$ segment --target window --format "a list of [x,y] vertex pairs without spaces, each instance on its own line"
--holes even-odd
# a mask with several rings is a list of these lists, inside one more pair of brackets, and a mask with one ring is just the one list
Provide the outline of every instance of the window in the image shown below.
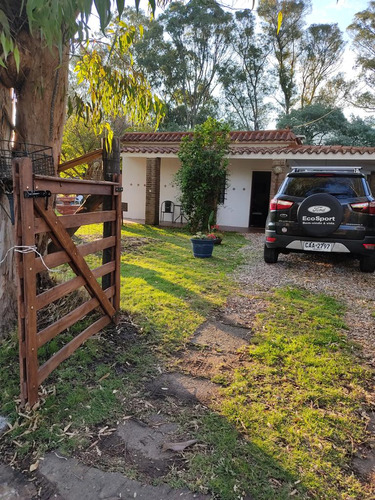
[[296,197],[307,197],[315,194],[326,193],[338,197],[344,197],[349,198],[366,196],[363,182],[361,178],[357,177],[343,177],[333,176],[327,177],[314,176],[312,177],[289,177],[284,187],[283,194]]
[[219,192],[218,199],[218,204],[224,204],[224,203],[226,199],[227,178],[227,174],[226,174]]

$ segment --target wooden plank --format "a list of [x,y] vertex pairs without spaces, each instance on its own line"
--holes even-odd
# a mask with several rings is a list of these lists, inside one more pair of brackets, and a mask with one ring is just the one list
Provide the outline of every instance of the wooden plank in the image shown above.
[[[111,148],[108,148],[108,144],[104,142],[103,153],[103,169],[104,179],[107,181],[118,181],[118,175],[120,174],[121,154],[120,140],[116,136],[112,140]],[[112,197],[105,197],[103,200],[103,210],[116,210],[116,204],[115,200],[119,197],[119,193],[114,187]],[[108,237],[116,234],[116,227],[115,222],[108,222],[103,224],[103,237]],[[102,288],[105,289],[114,284],[115,278],[114,272],[103,277],[102,282]],[[113,260],[115,255],[115,248],[107,249],[103,252],[103,264],[104,264]]]
[[[35,257],[35,252],[30,252],[22,255],[23,267],[23,285],[24,313],[26,360],[25,366],[26,372],[27,401],[31,406],[35,404],[38,398],[38,370],[37,347],[36,286]],[[24,198],[23,193],[32,189],[33,183],[32,166],[31,159],[26,157],[17,160],[19,176],[19,193],[20,215],[22,234],[22,245],[27,246],[35,246],[34,223],[34,217],[33,198]]]
[[[19,360],[20,387],[21,397],[21,404],[24,405],[27,399],[27,382],[26,359],[26,347],[25,340],[26,336],[25,327],[23,284],[23,276],[21,272],[22,267],[22,254],[15,252],[15,260],[17,287],[18,319]],[[20,206],[19,171],[19,163],[14,160],[12,164],[13,170],[13,182],[14,204],[14,215],[15,219],[14,236],[15,245],[22,246],[22,236]]]
[[99,149],[85,154],[77,158],[68,161],[58,165],[57,171],[60,172],[64,171],[76,166],[94,161],[94,160],[102,157],[103,149]]
[[60,364],[74,353],[77,348],[81,346],[88,338],[97,333],[110,323],[111,320],[106,316],[104,316],[94,323],[87,328],[66,345],[61,349],[51,358],[47,362],[43,364],[39,370],[38,377],[38,382],[40,386],[43,382],[54,369]]
[[35,174],[34,177],[34,181],[52,181],[57,182],[62,184],[72,184],[77,183],[82,184],[80,183],[86,184],[97,185],[97,184],[105,186],[106,185],[114,185],[117,183],[116,182],[96,180],[92,180],[74,179],[66,177],[61,177],[49,176],[37,174]]
[[[116,244],[115,248],[114,257],[116,265],[114,280],[115,290],[115,295],[113,300],[113,304],[116,311],[119,311],[120,307],[120,300],[121,278],[121,233],[122,211],[122,198],[121,194],[115,198],[115,206],[117,217],[116,216],[115,227]],[[122,184],[122,178],[121,174],[117,174],[116,179],[121,187]]]
[[66,179],[58,178],[46,178],[42,179],[40,178],[35,180],[35,184],[34,185],[36,190],[49,190],[53,194],[79,194],[86,195],[90,194],[105,195],[111,195],[113,183],[109,183],[89,181],[80,181],[70,178],[68,183]]
[[[76,247],[83,257],[97,252],[115,245],[116,241],[115,237],[111,237],[105,239],[101,238],[92,242],[76,246]],[[70,258],[65,251],[62,250],[45,256],[43,259],[45,263],[48,268],[52,269],[66,263],[70,262]],[[45,266],[40,258],[37,258],[35,266],[37,274],[39,272],[45,271]]]
[[47,223],[53,236],[57,239],[61,247],[64,248],[70,257],[72,263],[76,267],[78,272],[85,278],[88,287],[96,298],[99,300],[101,308],[111,319],[115,313],[113,306],[110,302],[97,282],[83,257],[78,251],[71,238],[56,215],[51,207],[46,208],[42,200],[36,199],[34,203],[36,209],[39,214]]
[[[99,302],[97,298],[92,298],[51,325],[45,328],[38,333],[37,339],[38,347],[40,347],[74,324],[81,320],[83,318],[89,313],[99,306]],[[112,287],[105,291],[107,297],[112,297],[114,293],[114,287]]]
[[[55,286],[36,296],[36,304],[37,310],[39,310],[51,303],[59,299],[85,285],[85,281],[83,277],[77,275],[77,277]],[[111,262],[107,264],[101,266],[91,271],[96,279],[104,275],[109,272],[113,272],[115,268],[115,262]]]
[[[116,212],[113,210],[109,211],[102,211],[69,215],[60,216],[56,216],[59,220],[62,227],[67,228],[78,227],[86,225],[101,223],[115,220],[116,216]],[[49,232],[50,230],[48,223],[41,218],[35,218],[35,234]]]

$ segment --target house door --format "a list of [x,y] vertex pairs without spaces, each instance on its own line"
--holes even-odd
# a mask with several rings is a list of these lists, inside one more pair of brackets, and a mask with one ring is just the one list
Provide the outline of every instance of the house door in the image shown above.
[[271,172],[260,172],[254,171],[252,177],[252,190],[251,194],[250,217],[249,226],[254,227],[265,227],[265,224],[268,213],[269,205],[270,188],[271,178]]

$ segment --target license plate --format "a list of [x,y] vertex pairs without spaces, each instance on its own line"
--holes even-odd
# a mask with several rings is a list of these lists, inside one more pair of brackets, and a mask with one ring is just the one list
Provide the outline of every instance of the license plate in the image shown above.
[[303,250],[308,251],[310,251],[331,252],[333,247],[333,243],[321,242],[312,242],[306,241],[308,242],[303,242]]

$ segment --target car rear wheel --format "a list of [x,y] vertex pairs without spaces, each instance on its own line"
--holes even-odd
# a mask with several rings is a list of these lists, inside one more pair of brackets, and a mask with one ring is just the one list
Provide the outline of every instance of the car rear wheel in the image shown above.
[[321,194],[315,194],[310,196],[303,201],[299,207],[297,216],[300,227],[307,235],[315,237],[325,237],[335,232],[341,223],[343,216],[343,208],[339,201],[333,196],[329,194],[323,193]]
[[362,272],[371,273],[375,271],[375,258],[373,257],[366,256],[362,255],[361,257],[360,255],[360,271]]
[[272,264],[278,262],[279,250],[275,248],[268,248],[265,244],[264,251],[264,261],[267,263]]

